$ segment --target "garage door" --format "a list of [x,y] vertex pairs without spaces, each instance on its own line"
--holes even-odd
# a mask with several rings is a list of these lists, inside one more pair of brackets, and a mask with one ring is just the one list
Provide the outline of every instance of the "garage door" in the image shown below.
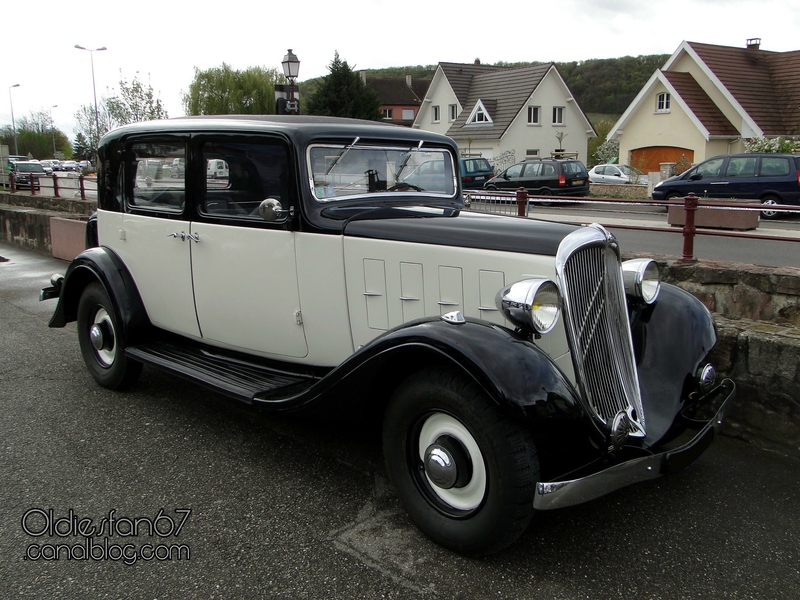
[[638,168],[646,173],[660,170],[660,163],[669,162],[677,162],[681,156],[685,156],[691,164],[694,162],[694,151],[690,149],[675,147],[646,147],[637,149],[631,151],[631,155],[630,164]]

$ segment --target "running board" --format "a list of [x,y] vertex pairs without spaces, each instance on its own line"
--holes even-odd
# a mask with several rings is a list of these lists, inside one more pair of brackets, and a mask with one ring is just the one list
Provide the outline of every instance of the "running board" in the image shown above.
[[319,379],[312,376],[289,373],[197,347],[177,345],[165,342],[155,342],[128,347],[125,351],[126,355],[132,359],[150,365],[200,384],[241,401],[253,404],[256,394],[269,397],[273,401],[297,396],[314,385]]

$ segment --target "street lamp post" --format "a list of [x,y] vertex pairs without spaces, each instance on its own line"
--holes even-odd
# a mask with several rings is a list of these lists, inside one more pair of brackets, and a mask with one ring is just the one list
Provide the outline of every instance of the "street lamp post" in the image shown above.
[[13,107],[13,101],[12,97],[11,90],[16,87],[20,87],[20,84],[15,84],[9,87],[9,95],[11,108],[12,124],[12,129],[13,133],[15,154],[19,154],[18,148],[16,128],[15,127],[15,123]]
[[290,88],[289,100],[286,107],[288,113],[294,115],[299,114],[298,106],[299,102],[295,100],[294,93],[294,84],[299,72],[299,66],[300,62],[296,55],[295,56],[290,48],[282,61],[282,65],[285,77],[289,80]]
[[53,105],[50,109],[51,125],[51,129],[53,145],[53,157],[55,160],[56,149],[55,134],[53,117],[52,112],[52,108],[55,108],[59,105]]
[[75,48],[82,50],[89,51],[90,53],[93,87],[94,100],[95,118],[97,142],[99,142],[100,133],[99,132],[99,120],[97,102],[96,95],[96,91],[95,76],[93,64],[93,53],[96,51],[104,51],[108,49],[104,46],[99,48],[93,49],[88,49],[77,44],[76,43]]

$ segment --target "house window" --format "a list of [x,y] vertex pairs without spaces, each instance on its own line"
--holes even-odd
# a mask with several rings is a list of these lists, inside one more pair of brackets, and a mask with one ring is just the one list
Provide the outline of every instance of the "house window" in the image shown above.
[[552,114],[552,125],[564,125],[564,107],[554,106]]
[[540,115],[541,111],[539,106],[528,106],[528,125],[541,125]]
[[405,120],[413,120],[415,117],[415,113],[414,109],[402,109],[402,119]]
[[387,120],[391,120],[393,117],[393,109],[391,108],[384,108],[383,110],[382,108],[383,119]]
[[527,149],[526,152],[526,157],[538,157],[539,155],[539,149]]
[[455,104],[450,104],[448,108],[449,112],[449,116],[448,117],[450,122],[452,122],[456,120],[457,116],[457,105]]
[[436,123],[440,122],[440,106],[435,104],[432,108],[432,123]]
[[473,122],[478,123],[485,123],[490,121],[487,115],[481,107],[476,112],[474,117]]
[[657,95],[656,112],[665,113],[670,112],[670,93],[661,93]]

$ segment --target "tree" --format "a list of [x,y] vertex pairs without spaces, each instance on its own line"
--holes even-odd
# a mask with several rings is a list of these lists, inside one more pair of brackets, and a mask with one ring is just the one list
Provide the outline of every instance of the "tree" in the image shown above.
[[240,72],[224,63],[220,66],[201,71],[195,67],[195,76],[187,94],[183,95],[183,103],[187,115],[257,114],[272,114],[276,113],[275,98],[275,85],[284,79],[276,70],[260,67],[252,67]]
[[[28,117],[24,116],[16,121],[17,143],[19,154],[40,159],[44,159],[53,156],[53,139],[56,144],[56,150],[67,154],[69,150],[69,140],[64,133],[56,129],[51,128],[50,116],[46,110],[42,109],[38,111],[32,111]],[[8,145],[10,149],[14,149],[14,138],[12,126],[8,126],[0,130],[0,144]]]
[[606,119],[602,119],[592,123],[597,136],[589,139],[588,144],[589,167],[594,166],[594,164],[603,164],[596,162],[598,149],[605,143],[608,134],[615,124],[615,121]]
[[314,115],[345,117],[373,120],[378,120],[382,118],[379,111],[380,104],[376,92],[364,82],[358,73],[354,72],[346,61],[340,59],[337,51],[333,60],[328,68],[330,72],[329,76],[324,77],[314,93],[306,103],[306,113]]
[[73,157],[77,160],[90,160],[93,154],[93,148],[89,143],[85,136],[81,133],[77,133],[73,147]]
[[145,86],[135,75],[131,82],[121,79],[119,83],[119,95],[104,99],[104,103],[110,118],[115,125],[120,126],[137,122],[169,118],[167,112],[164,108],[161,100],[155,97],[152,87],[149,83]]

